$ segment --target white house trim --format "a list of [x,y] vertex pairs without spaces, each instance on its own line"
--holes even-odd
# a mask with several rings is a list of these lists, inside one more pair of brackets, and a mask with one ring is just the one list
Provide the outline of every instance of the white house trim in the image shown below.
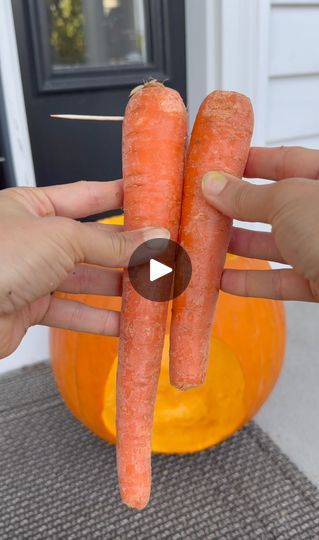
[[188,105],[190,120],[190,125],[192,125],[201,102],[209,92],[221,86],[221,42],[220,35],[221,5],[220,0],[185,0],[186,18],[186,45],[187,79]]
[[210,92],[218,88],[233,90],[241,92],[249,96],[253,103],[256,119],[254,144],[262,145],[266,143],[265,124],[264,118],[267,108],[268,58],[270,0],[219,0],[186,0],[186,16],[187,78],[190,119],[192,123],[199,105],[203,98]]
[[266,141],[265,124],[265,116],[267,109],[267,98],[268,76],[269,26],[270,0],[222,0],[221,40],[222,60],[222,88],[235,90],[244,93],[250,97],[254,106],[255,116],[254,145],[264,145]]
[[29,134],[26,115],[17,46],[11,1],[9,0],[1,0],[0,5],[0,72],[4,97],[6,117],[10,142],[16,184],[20,186],[35,186],[36,183]]

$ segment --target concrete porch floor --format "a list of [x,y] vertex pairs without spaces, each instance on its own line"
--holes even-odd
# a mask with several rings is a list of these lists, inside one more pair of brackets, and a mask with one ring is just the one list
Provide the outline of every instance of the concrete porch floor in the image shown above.
[[315,484],[319,487],[319,306],[315,304],[291,302],[286,304],[288,336],[285,364],[279,381],[268,401],[256,417],[257,423],[263,428],[288,456],[308,477]]

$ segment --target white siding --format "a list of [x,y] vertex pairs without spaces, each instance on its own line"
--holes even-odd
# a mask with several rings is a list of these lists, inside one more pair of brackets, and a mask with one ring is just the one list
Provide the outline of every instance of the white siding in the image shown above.
[[272,6],[269,25],[271,34],[270,43],[270,76],[276,76],[299,74],[297,75],[319,73],[318,35],[319,23],[319,5],[295,5],[291,3],[284,6]]
[[233,89],[246,94],[251,98],[255,112],[255,130],[253,144],[258,145],[302,144],[318,148],[319,128],[319,1],[299,0],[215,0],[187,0],[188,87],[191,116],[192,121],[200,102],[204,96],[215,88]]
[[272,142],[286,140],[292,140],[292,145],[294,139],[319,136],[319,72],[318,76],[308,77],[303,76],[290,78],[282,78],[270,79],[268,91],[268,102],[267,131],[266,129],[267,142]]
[[272,146],[279,144],[295,145],[299,144],[319,149],[319,1],[297,1],[289,0],[281,1],[277,0],[270,3],[268,47],[269,52],[267,94],[267,112],[265,124],[265,144]]

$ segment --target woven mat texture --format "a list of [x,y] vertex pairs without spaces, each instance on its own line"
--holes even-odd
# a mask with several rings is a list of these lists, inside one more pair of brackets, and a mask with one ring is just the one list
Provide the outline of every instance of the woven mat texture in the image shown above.
[[319,492],[295,467],[253,422],[217,448],[192,455],[173,456],[155,455],[153,459],[153,490],[151,504],[142,512],[131,511],[120,503],[117,486],[114,448],[97,438],[72,417],[59,397],[48,364],[44,363],[0,378],[0,540],[85,539],[191,540],[202,539],[248,540],[289,539],[304,540],[319,539]]

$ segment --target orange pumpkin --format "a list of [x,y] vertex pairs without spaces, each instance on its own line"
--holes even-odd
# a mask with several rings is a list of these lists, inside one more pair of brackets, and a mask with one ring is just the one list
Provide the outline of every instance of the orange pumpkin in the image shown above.
[[[210,363],[206,382],[201,387],[182,392],[170,386],[168,365],[169,349],[169,319],[167,325],[158,395],[156,404],[153,437],[153,450],[157,452],[170,453],[198,451],[216,444],[229,436],[255,415],[270,393],[280,373],[285,349],[285,321],[283,304],[272,300],[243,298],[221,293],[211,340]],[[53,372],[62,397],[75,416],[96,434],[110,442],[115,443],[115,391],[118,338],[106,337],[53,329],[51,333],[51,352]],[[226,268],[253,269],[268,269],[269,265],[265,262],[227,255]],[[100,308],[120,310],[120,299],[82,295],[81,300]],[[120,223],[122,218],[113,218],[111,222]]]

